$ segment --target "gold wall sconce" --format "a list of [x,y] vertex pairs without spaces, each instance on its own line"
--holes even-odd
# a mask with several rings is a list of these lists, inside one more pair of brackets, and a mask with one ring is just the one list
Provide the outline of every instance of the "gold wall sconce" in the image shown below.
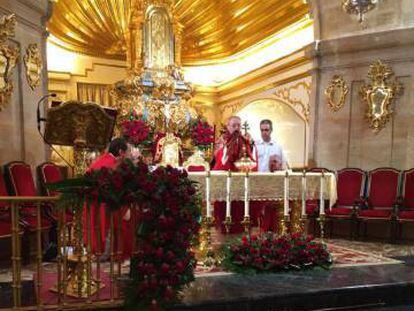
[[13,86],[11,78],[12,73],[18,61],[19,55],[19,51],[17,47],[13,47],[7,43],[7,39],[14,37],[15,33],[16,18],[14,14],[12,14],[7,16],[3,16],[0,20],[0,111],[4,109],[9,102],[11,95],[13,91]]
[[369,125],[376,133],[383,129],[393,113],[392,104],[396,97],[402,94],[403,88],[402,84],[395,79],[392,81],[388,81],[389,78],[394,75],[394,73],[391,68],[380,60],[378,60],[371,64],[368,74],[368,76],[371,80],[371,84],[361,86],[360,93],[362,100],[367,104],[366,117],[369,121]]
[[344,106],[347,94],[348,94],[349,90],[348,86],[347,86],[345,81],[342,76],[336,75],[334,75],[328,86],[325,90],[325,94],[327,103],[331,110],[335,112],[339,110]]
[[27,81],[32,90],[33,90],[40,85],[43,65],[39,48],[37,44],[30,44],[27,49],[24,57],[24,61],[26,69],[26,75]]

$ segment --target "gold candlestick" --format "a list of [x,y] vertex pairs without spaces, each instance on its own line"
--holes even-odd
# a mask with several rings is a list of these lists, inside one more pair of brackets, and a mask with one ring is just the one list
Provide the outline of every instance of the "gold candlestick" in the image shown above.
[[202,225],[200,235],[200,260],[203,264],[205,266],[214,266],[216,262],[212,246],[211,229],[214,224],[214,220],[213,217],[209,216],[205,216],[202,220]]
[[306,214],[304,215],[302,215],[301,218],[300,224],[301,228],[301,232],[302,232],[306,235],[308,234],[307,225],[308,218]]
[[226,216],[225,221],[223,223],[225,227],[226,233],[227,234],[231,233],[230,232],[231,227],[233,223],[232,221],[232,217],[230,216]]
[[326,218],[325,214],[320,214],[319,218],[316,220],[319,222],[320,228],[320,236],[322,241],[323,241],[325,233],[324,228],[325,230],[325,226]]
[[242,222],[240,223],[243,225],[245,233],[248,234],[250,231],[250,227],[251,223],[250,216],[244,216],[244,218]]

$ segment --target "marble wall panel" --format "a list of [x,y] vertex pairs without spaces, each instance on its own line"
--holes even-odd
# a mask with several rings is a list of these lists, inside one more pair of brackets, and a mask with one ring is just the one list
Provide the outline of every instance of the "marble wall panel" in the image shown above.
[[11,97],[10,104],[0,114],[0,165],[15,160],[22,160],[32,165],[36,165],[46,160],[47,149],[43,143],[41,138],[37,131],[36,112],[36,104],[40,97],[47,93],[47,76],[44,74],[41,85],[33,91],[28,86],[26,79],[25,67],[23,61],[23,57],[29,44],[36,43],[40,48],[43,58],[45,74],[46,70],[45,48],[46,36],[45,28],[43,23],[48,13],[48,0],[42,0],[38,1],[32,0],[5,0],[0,2],[0,16],[16,13],[17,23],[15,30],[15,37],[8,41],[20,48],[20,54],[19,63],[14,71],[13,76],[14,91]]
[[414,18],[413,20],[414,8],[412,0],[403,0],[381,1],[377,7],[366,14],[366,28],[362,28],[358,23],[356,15],[349,15],[342,9],[340,0],[316,0],[319,7],[320,29],[320,37],[323,39],[330,39],[338,37],[343,37],[374,32],[379,32],[392,29],[405,28],[414,26]]

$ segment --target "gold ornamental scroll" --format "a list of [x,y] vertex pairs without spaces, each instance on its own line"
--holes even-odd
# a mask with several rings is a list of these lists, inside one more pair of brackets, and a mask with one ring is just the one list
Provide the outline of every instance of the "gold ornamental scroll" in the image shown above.
[[[265,173],[253,172],[249,173],[249,199],[252,201],[257,201],[280,200],[284,198],[284,183],[285,171],[279,171],[274,173]],[[334,173],[325,173],[322,177],[321,173],[306,173],[306,180],[305,199],[320,199],[320,191],[321,179],[324,178],[323,197],[325,200],[329,200],[331,206],[335,203],[337,198],[336,185],[336,179]],[[223,171],[211,171],[210,190],[210,201],[226,201],[226,184],[227,172]],[[243,201],[245,196],[244,187],[244,181],[245,173],[234,173],[231,176],[231,197],[232,201]],[[303,174],[293,172],[289,174],[289,200],[301,200],[303,188],[302,180]],[[205,193],[206,172],[191,172],[188,177],[194,181],[198,182],[198,189],[202,195]]]

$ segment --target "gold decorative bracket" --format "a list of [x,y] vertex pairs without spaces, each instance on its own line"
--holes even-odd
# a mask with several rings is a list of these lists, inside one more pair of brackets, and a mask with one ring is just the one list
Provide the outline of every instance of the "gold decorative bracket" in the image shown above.
[[347,86],[345,81],[342,76],[336,75],[334,75],[328,86],[325,91],[325,94],[328,106],[332,109],[331,110],[335,112],[339,110],[344,106],[347,94],[348,94],[349,90],[348,86]]
[[363,101],[367,104],[366,115],[370,126],[375,132],[379,132],[383,128],[389,120],[393,112],[391,105],[395,98],[401,95],[403,90],[403,87],[401,83],[395,79],[389,82],[388,79],[395,74],[394,73],[391,68],[380,60],[378,60],[371,64],[368,76],[371,80],[371,84],[361,86],[360,93]]
[[16,18],[14,14],[10,14],[12,15],[2,17],[0,20],[0,111],[4,109],[9,102],[11,95],[13,91],[13,86],[11,78],[12,73],[18,61],[19,55],[19,51],[17,47],[13,47],[6,43],[8,39],[14,37],[15,33]]
[[24,57],[24,61],[26,69],[26,73],[27,81],[31,89],[33,90],[40,85],[43,65],[39,48],[37,44],[30,44],[27,49]]

